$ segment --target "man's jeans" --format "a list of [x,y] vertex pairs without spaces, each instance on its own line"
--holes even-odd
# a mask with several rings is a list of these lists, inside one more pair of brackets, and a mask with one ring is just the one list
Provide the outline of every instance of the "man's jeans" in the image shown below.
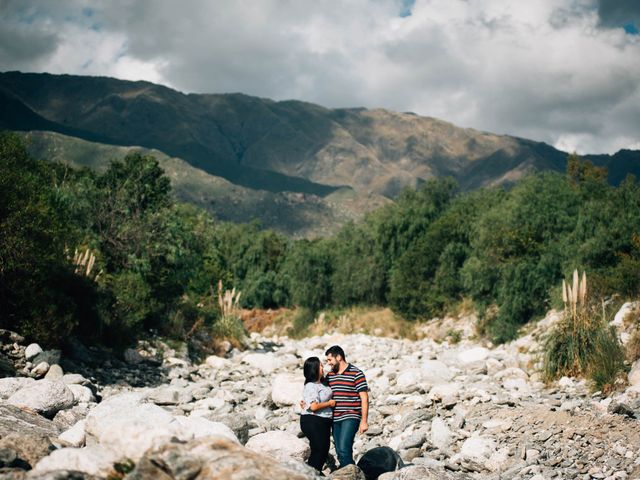
[[346,419],[341,421],[334,421],[333,426],[333,435],[335,447],[339,462],[341,468],[350,464],[354,464],[352,449],[353,449],[353,443],[361,421],[357,419]]

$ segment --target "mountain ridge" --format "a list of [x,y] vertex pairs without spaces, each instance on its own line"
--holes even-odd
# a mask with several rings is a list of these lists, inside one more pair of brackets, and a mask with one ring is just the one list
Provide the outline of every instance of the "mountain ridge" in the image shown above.
[[[361,198],[373,195],[393,199],[404,187],[415,187],[432,177],[452,176],[464,190],[496,185],[512,184],[529,172],[539,170],[565,171],[568,154],[543,142],[460,127],[446,121],[409,112],[401,113],[379,108],[329,108],[298,100],[277,101],[238,93],[216,94],[185,93],[146,81],[129,81],[110,78],[36,73],[0,72],[0,128],[24,131],[39,130],[50,131],[88,141],[125,147],[138,146],[163,152],[169,157],[182,159],[193,167],[247,189],[274,193],[291,192],[326,197],[348,188]],[[596,165],[609,167],[609,182],[617,184],[629,173],[640,174],[640,151],[623,150],[613,155],[584,155]]]

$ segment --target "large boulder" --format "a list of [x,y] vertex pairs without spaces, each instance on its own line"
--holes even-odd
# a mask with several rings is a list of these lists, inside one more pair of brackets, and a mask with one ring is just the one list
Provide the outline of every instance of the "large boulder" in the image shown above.
[[9,450],[13,451],[20,465],[28,466],[28,468],[32,468],[42,458],[50,454],[55,448],[51,442],[49,436],[37,433],[21,432],[14,432],[0,438],[0,450]]
[[276,405],[280,407],[296,405],[299,403],[302,398],[302,394],[304,383],[300,375],[286,374],[280,374],[275,377],[272,385],[271,398]]
[[270,431],[262,433],[250,438],[246,445],[246,447],[256,452],[268,455],[278,460],[288,460],[293,459],[301,461],[306,461],[310,453],[310,448],[308,442],[299,438],[294,434],[281,431]]
[[14,406],[0,403],[0,438],[3,438],[13,433],[17,433],[34,434],[46,436],[50,438],[55,438],[59,435],[60,431],[58,427],[54,422],[34,413],[26,411]]
[[59,411],[73,406],[75,399],[71,390],[63,382],[54,382],[47,380],[40,380],[17,391],[8,398],[7,403],[15,406],[32,410],[48,418],[52,417]]
[[41,459],[35,466],[32,473],[37,474],[42,474],[68,470],[82,472],[91,475],[102,477],[106,477],[112,472],[114,462],[118,461],[118,456],[111,450],[102,446],[91,446],[83,448],[62,448],[54,451],[49,455]]
[[156,479],[163,480],[188,478],[192,480],[236,480],[259,479],[313,480],[319,478],[313,469],[304,464],[293,462],[282,463],[271,458],[252,451],[224,438],[214,436],[199,439],[184,443],[174,441],[149,451],[138,461],[135,468],[125,479],[130,480],[139,480]]
[[0,399],[7,399],[12,395],[19,390],[36,382],[33,378],[27,377],[11,377],[7,378],[0,378]]
[[225,437],[230,441],[238,442],[237,438],[229,428],[223,424],[209,421],[203,418],[191,417],[175,417],[163,408],[151,403],[144,403],[143,395],[126,393],[111,397],[99,404],[87,415],[85,428],[87,445],[99,444],[108,446],[121,457],[128,457],[135,461],[149,449],[158,447],[174,437],[180,440],[186,441],[214,434]]

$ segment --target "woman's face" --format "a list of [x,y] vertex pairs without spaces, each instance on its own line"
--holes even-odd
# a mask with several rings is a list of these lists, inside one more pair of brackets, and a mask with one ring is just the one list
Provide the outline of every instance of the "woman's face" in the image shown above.
[[319,379],[320,379],[324,376],[324,372],[322,363],[320,363],[319,368]]

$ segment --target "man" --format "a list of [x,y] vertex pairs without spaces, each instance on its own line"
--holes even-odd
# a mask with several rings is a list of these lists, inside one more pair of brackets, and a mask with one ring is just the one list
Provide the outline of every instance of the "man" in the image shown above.
[[332,346],[326,352],[327,362],[331,368],[331,372],[326,375],[333,394],[333,399],[336,403],[333,412],[333,435],[336,451],[341,468],[347,465],[355,463],[353,459],[353,444],[356,433],[362,434],[368,430],[368,387],[364,373],[359,369],[346,361],[345,353],[340,346]]

